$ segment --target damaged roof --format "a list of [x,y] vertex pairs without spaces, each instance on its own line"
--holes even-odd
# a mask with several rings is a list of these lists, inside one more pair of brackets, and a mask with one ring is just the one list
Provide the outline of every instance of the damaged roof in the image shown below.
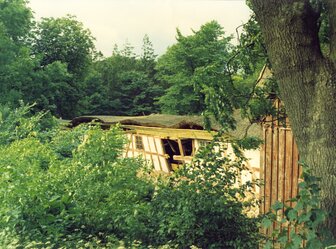
[[[204,122],[204,118],[201,116],[173,115],[163,114],[153,114],[146,116],[110,116],[98,115],[80,116],[73,119],[70,123],[74,127],[82,123],[86,123],[94,121],[101,123],[104,126],[108,126],[119,123],[122,125],[133,126],[151,127],[164,128],[181,129],[202,130],[206,130]],[[247,129],[248,131],[247,135],[252,136],[261,137],[262,135],[261,127],[257,124],[250,125],[249,121],[246,119],[242,119],[240,115],[236,115],[237,125],[237,129],[228,133],[233,137],[240,138],[244,137]],[[219,131],[221,127],[217,122],[213,121],[211,123],[211,131]]]
[[[74,118],[71,122],[74,127],[81,123],[85,123],[95,121],[108,125],[120,123],[122,125],[131,125],[151,127],[169,128],[182,129],[186,129],[205,130],[204,119],[200,116],[183,116],[179,115],[157,114],[154,114],[146,116],[103,116],[99,115],[89,116],[82,116]],[[217,131],[221,128],[216,122],[212,122],[211,130]]]

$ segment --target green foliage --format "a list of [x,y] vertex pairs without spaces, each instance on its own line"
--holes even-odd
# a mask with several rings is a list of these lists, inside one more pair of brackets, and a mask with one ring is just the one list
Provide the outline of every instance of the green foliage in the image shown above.
[[330,15],[329,11],[330,11],[325,1],[317,0],[314,0],[310,1],[311,5],[319,15],[318,23],[319,33],[318,32],[321,50],[324,56],[329,57],[330,55],[330,50],[331,42],[330,36],[331,38],[332,30],[330,24],[330,22],[328,16]]
[[[264,248],[271,248],[273,242],[280,244],[284,248],[294,249],[303,248],[312,249],[325,248],[332,243],[330,231],[325,230],[322,226],[326,220],[328,215],[321,207],[320,196],[319,179],[311,175],[308,165],[302,164],[303,171],[302,176],[303,181],[299,183],[299,192],[296,198],[287,201],[289,204],[278,202],[272,205],[272,211],[265,216],[262,221],[263,228],[268,228],[275,224],[275,229],[273,230],[272,237],[267,238]],[[284,210],[284,217],[280,216],[279,210]]]
[[140,56],[136,56],[131,45],[127,43],[120,51],[116,46],[111,57],[102,59],[96,51],[91,33],[73,16],[58,18],[44,18],[34,26],[31,11],[24,0],[1,1],[0,18],[0,59],[0,103],[19,107],[19,100],[29,103],[36,102],[34,111],[48,110],[54,115],[68,119],[81,114],[132,115],[145,115],[162,111],[177,114],[198,114],[202,113],[214,115],[226,127],[234,128],[235,122],[232,116],[234,109],[249,109],[243,114],[254,121],[269,109],[264,107],[268,103],[254,84],[256,75],[251,73],[259,70],[265,59],[259,28],[253,18],[244,26],[244,31],[240,36],[240,45],[236,48],[230,44],[231,37],[226,37],[221,26],[215,21],[204,24],[200,29],[189,36],[184,36],[177,30],[177,43],[168,49],[167,53],[160,57],[157,63],[153,47],[147,35],[143,39],[143,50]]
[[120,130],[116,127],[108,132],[102,133],[101,129],[97,127],[92,127],[85,132],[84,138],[81,144],[77,148],[75,155],[77,160],[85,162],[87,164],[92,164],[93,166],[102,164],[105,165],[111,162],[116,161],[121,154],[123,149],[123,146],[126,142],[125,138],[122,135]]
[[245,212],[256,206],[255,198],[250,194],[255,183],[248,182],[238,185],[237,178],[240,171],[245,169],[242,158],[234,160],[222,156],[222,150],[215,149],[219,144],[204,149],[197,158],[193,166],[187,166],[169,176],[155,177],[151,176],[150,169],[142,160],[121,157],[126,140],[118,126],[105,131],[94,125],[79,126],[70,130],[57,126],[44,114],[39,114],[29,117],[29,106],[24,106],[12,112],[9,108],[1,108],[1,126],[2,134],[0,157],[0,248],[115,248],[122,246],[129,248],[187,248],[193,245],[203,248],[254,248],[258,243],[258,219],[249,217]]
[[97,55],[94,45],[94,39],[89,30],[84,28],[82,23],[78,21],[72,16],[67,16],[62,18],[43,18],[41,22],[37,24],[36,29],[31,34],[32,38],[32,52],[36,57],[39,62],[39,68],[33,76],[33,82],[29,84],[26,91],[28,97],[24,101],[31,101],[33,98],[38,104],[38,110],[48,109],[55,115],[65,118],[70,118],[79,113],[81,107],[78,103],[84,93],[84,88],[83,81],[88,72],[90,66]]
[[271,97],[275,96],[276,82],[270,80],[266,82],[259,82],[258,79],[261,71],[267,62],[267,58],[262,39],[259,26],[256,22],[253,15],[246,24],[242,25],[242,31],[239,36],[239,44],[232,48],[228,56],[220,63],[209,65],[197,71],[197,80],[201,89],[205,96],[206,110],[205,115],[213,115],[221,125],[227,129],[235,129],[236,125],[236,121],[233,115],[239,109],[243,117],[248,119],[252,123],[260,122],[264,117],[270,114],[274,114],[274,110]]
[[210,121],[210,116],[214,116],[224,129],[236,129],[236,120],[233,114],[240,110],[242,116],[252,123],[260,122],[267,115],[275,113],[271,97],[275,95],[276,85],[272,80],[266,82],[259,82],[258,78],[261,70],[267,62],[267,56],[264,47],[259,27],[252,15],[250,20],[242,26],[243,30],[239,36],[239,45],[233,47],[230,43],[231,37],[225,36],[222,28],[217,22],[213,21],[203,25],[199,31],[194,31],[193,35],[185,37],[178,31],[176,44],[169,48],[165,54],[159,58],[157,66],[158,72],[158,78],[169,86],[165,94],[159,100],[162,112],[177,114],[201,114]]
[[74,76],[68,72],[67,65],[59,61],[56,61],[47,65],[35,72],[31,83],[26,86],[24,90],[26,94],[25,101],[31,102],[35,101],[37,103],[35,107],[35,111],[44,110],[49,110],[54,115],[60,117],[67,118],[71,117],[77,110],[77,98],[78,88],[74,84]]
[[[208,94],[202,88],[203,84],[206,85],[214,80],[218,82],[217,74],[221,73],[223,67],[225,67],[225,62],[229,57],[229,53],[231,49],[230,41],[231,37],[225,37],[223,29],[216,21],[212,21],[203,25],[199,31],[193,31],[193,34],[189,36],[183,36],[179,30],[177,30],[177,43],[170,47],[164,55],[159,58],[157,67],[159,79],[169,86],[164,96],[160,98],[159,103],[163,112],[174,114],[200,114],[205,108],[205,94]],[[212,75],[202,74],[203,78],[200,80],[200,71],[207,71],[211,69]]]
[[155,68],[155,60],[157,56],[154,51],[152,42],[150,40],[148,35],[146,34],[143,39],[142,52],[140,59],[141,59],[143,68],[151,72],[151,73],[155,73],[154,66]]
[[[267,115],[272,115],[273,117],[277,117],[279,122],[284,121],[285,113],[284,115],[284,110],[280,108],[276,109],[273,102],[274,102],[275,98],[279,96],[278,88],[277,83],[273,76],[262,82],[262,84],[258,84],[258,81],[255,80],[253,88],[250,93],[248,93],[247,97],[242,106],[242,112],[243,116],[249,119],[253,123],[258,123],[262,122]],[[251,79],[254,75],[250,77]]]
[[[0,11],[0,47],[3,52],[0,56],[1,103],[19,106],[19,100],[26,102],[36,102],[35,111],[48,110],[54,115],[64,118],[70,118],[82,114],[141,115],[160,112],[160,108],[167,113],[187,114],[202,113],[207,105],[210,112],[219,119],[227,121],[229,127],[234,127],[234,121],[231,115],[234,109],[241,107],[244,98],[238,98],[235,90],[237,84],[232,85],[228,72],[228,65],[239,72],[238,78],[244,78],[238,84],[242,90],[246,79],[240,73],[244,69],[245,74],[251,71],[246,69],[249,65],[256,64],[258,56],[245,54],[239,58],[251,61],[239,67],[239,63],[230,63],[233,47],[230,43],[230,37],[225,37],[222,27],[215,21],[209,22],[189,36],[183,36],[178,30],[176,43],[156,63],[156,56],[148,36],[144,37],[142,54],[138,56],[134,54],[132,46],[128,44],[122,49],[115,48],[111,57],[102,59],[96,51],[90,31],[72,16],[57,18],[44,18],[33,27],[31,11],[23,0],[1,1],[2,7]],[[257,27],[252,21],[246,28],[246,35],[241,36],[242,43],[247,43],[250,38],[249,34],[256,33]],[[247,89],[242,94],[247,96]]]
[[10,0],[12,1],[4,0],[0,0],[0,19],[1,27],[4,28],[6,35],[12,39],[15,43],[24,41],[28,34],[30,30],[32,23],[32,13],[30,9],[26,7],[26,0]]
[[81,101],[81,105],[85,108],[85,112],[91,114],[128,115],[145,115],[158,112],[158,108],[155,104],[156,99],[162,95],[163,89],[158,83],[156,79],[155,61],[155,57],[153,49],[148,37],[144,37],[143,53],[139,59],[134,55],[132,47],[126,44],[124,48],[120,51],[116,47],[112,56],[103,60],[96,62],[91,72],[85,81],[86,97]]
[[[31,108],[35,105],[25,105],[21,103],[21,107],[13,110],[7,106],[0,106],[0,147],[5,146],[15,141],[27,138],[36,136],[38,132],[39,132],[43,129],[49,128],[44,125],[48,122],[41,123],[41,118],[47,114],[45,113],[40,113],[30,118]],[[47,121],[51,124],[48,126],[52,127],[52,121]]]
[[242,75],[247,76],[252,75],[260,72],[260,66],[263,66],[267,61],[267,51],[266,51],[261,32],[260,27],[255,18],[255,14],[252,14],[249,20],[242,26],[242,30],[239,36],[239,43],[236,47],[233,55],[234,57],[230,63],[230,67],[235,71],[240,70]]
[[241,171],[246,169],[244,165],[244,158],[238,158],[233,160],[229,157],[223,157],[223,153],[226,149],[221,147],[220,143],[215,143],[202,150],[198,155],[193,165],[187,165],[176,172],[166,180],[160,183],[151,203],[152,207],[152,215],[154,223],[152,226],[152,244],[157,245],[168,244],[173,247],[180,248],[189,248],[193,245],[199,248],[257,248],[259,239],[258,230],[258,219],[247,216],[246,211],[257,207],[257,203],[252,192],[255,182],[246,182],[238,185],[238,177]]
[[67,248],[86,243],[111,245],[118,242],[117,238],[131,238],[140,233],[142,225],[136,214],[147,208],[147,204],[153,190],[153,185],[146,180],[136,177],[143,161],[132,159],[121,159],[121,153],[126,140],[117,126],[108,131],[102,131],[96,126],[81,126],[73,130],[67,130],[56,128],[43,131],[38,129],[42,115],[36,115],[31,118],[25,117],[28,107],[23,107],[13,112],[3,111],[3,121],[1,125],[5,128],[2,148],[0,152],[0,199],[2,204],[0,208],[0,247],[7,248],[16,244],[25,248]]
[[59,61],[67,64],[69,72],[81,77],[96,55],[94,44],[94,39],[89,30],[84,28],[82,23],[76,20],[74,16],[68,16],[61,18],[43,18],[41,22],[37,26],[36,30],[34,31],[33,46],[33,50],[34,54],[42,56],[41,65],[44,66],[51,64],[56,61]]
[[30,82],[30,73],[35,64],[33,59],[30,56],[29,48],[25,45],[32,22],[32,14],[30,9],[26,7],[26,1],[20,0],[7,1],[3,0],[0,3],[0,48],[1,52],[0,57],[0,104],[14,104],[19,105],[19,101],[23,96],[22,91],[26,83]]
[[94,53],[94,48],[92,38],[88,30],[85,30],[82,25],[72,17],[61,18],[57,19],[45,19],[39,24],[37,29],[33,30],[31,10],[26,5],[26,1],[14,0],[16,1],[1,1],[0,16],[0,48],[2,52],[0,56],[0,104],[8,104],[14,106],[19,106],[20,100],[37,103],[34,107],[35,111],[49,110],[55,115],[68,118],[76,114],[78,110],[77,103],[81,95],[82,89],[80,78],[84,76],[89,65],[93,59]]

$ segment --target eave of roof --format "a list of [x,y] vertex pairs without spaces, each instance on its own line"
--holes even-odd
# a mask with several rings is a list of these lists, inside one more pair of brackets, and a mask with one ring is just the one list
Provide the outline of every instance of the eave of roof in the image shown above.
[[[101,115],[87,116],[82,116],[75,118],[71,121],[72,126],[76,126],[80,124],[95,121],[101,123],[102,126],[107,127],[119,123],[125,129],[133,130],[137,133],[153,134],[156,132],[162,137],[174,137],[185,138],[190,137],[202,139],[212,139],[214,133],[220,130],[220,126],[216,122],[212,122],[212,128],[211,126],[212,133],[209,133],[205,128],[203,116],[184,116],[160,114],[154,114],[146,116],[105,116]],[[236,116],[237,125],[236,129],[227,133],[228,136],[237,138],[241,138],[245,136],[246,130],[248,130],[247,135],[251,136],[262,137],[261,127],[256,124],[251,125],[247,119],[242,119],[239,113],[234,116]],[[154,129],[159,128],[161,129]]]

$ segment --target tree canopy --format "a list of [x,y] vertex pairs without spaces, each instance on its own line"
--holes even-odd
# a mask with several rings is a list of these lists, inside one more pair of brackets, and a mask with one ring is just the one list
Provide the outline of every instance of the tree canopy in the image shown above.
[[[177,43],[170,47],[164,55],[159,58],[157,67],[160,80],[169,87],[164,95],[160,98],[159,103],[163,112],[174,114],[199,114],[205,110],[205,93],[202,89],[202,83],[198,79],[198,72],[210,67],[223,67],[229,56],[232,46],[230,43],[231,37],[226,37],[222,27],[216,21],[212,21],[203,25],[198,31],[193,31],[193,35],[185,36],[177,29]],[[208,82],[204,82],[206,85]]]
[[42,67],[51,64],[56,61],[59,61],[66,64],[69,72],[79,77],[83,75],[89,65],[94,59],[96,55],[94,40],[89,30],[84,28],[82,23],[76,20],[74,16],[69,16],[59,18],[43,18],[41,22],[39,22],[33,33],[32,49],[34,54],[42,57],[40,63]]
[[[1,76],[1,103],[17,106],[20,100],[38,103],[33,107],[37,110],[50,110],[53,115],[64,118],[69,118],[82,114],[131,115],[141,115],[160,112],[180,114],[205,114],[210,113],[234,127],[234,119],[230,118],[233,111],[243,104],[243,98],[236,97],[243,94],[245,99],[249,92],[245,86],[251,87],[254,77],[251,72],[256,72],[261,66],[257,45],[254,55],[240,52],[234,56],[237,49],[230,43],[231,37],[225,35],[222,27],[215,20],[205,24],[197,31],[193,31],[193,35],[185,36],[178,30],[176,43],[169,48],[166,53],[158,58],[148,36],[144,36],[142,52],[139,56],[135,54],[131,44],[127,44],[122,48],[115,47],[111,57],[104,58],[96,51],[91,33],[73,16],[57,18],[44,18],[34,25],[31,12],[24,1],[3,2],[4,7],[1,11],[3,27],[1,45],[5,53],[0,54],[4,63],[0,66]],[[241,44],[246,44],[252,39],[249,31],[241,35]],[[17,18],[9,23],[6,17],[16,14]],[[251,20],[249,30],[256,30],[256,23]],[[245,62],[238,64],[237,59]]]
[[155,103],[157,98],[162,96],[163,88],[156,78],[155,60],[156,58],[149,38],[145,35],[142,55],[138,56],[134,54],[133,49],[129,44],[125,44],[125,47],[120,50],[116,47],[113,52],[112,56],[96,61],[91,68],[90,73],[84,82],[86,93],[82,103],[86,108],[86,114],[93,114],[124,115],[146,115],[159,112],[159,107]]

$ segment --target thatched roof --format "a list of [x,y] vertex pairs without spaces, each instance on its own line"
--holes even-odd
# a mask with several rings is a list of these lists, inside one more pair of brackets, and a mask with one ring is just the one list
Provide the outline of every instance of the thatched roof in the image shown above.
[[[94,116],[82,116],[75,118],[71,121],[72,125],[76,126],[80,123],[90,122],[94,120],[102,123],[108,125],[119,123],[123,125],[131,125],[153,127],[167,128],[184,129],[190,129],[203,130],[205,129],[203,119],[201,116],[182,116],[178,115],[156,114],[145,116],[102,116],[98,115]],[[211,129],[216,131],[220,129],[219,125],[213,122]]]
[[[206,129],[204,123],[204,118],[200,116],[184,116],[178,115],[156,114],[145,116],[104,116],[100,115],[88,116],[82,116],[74,118],[71,122],[71,126],[76,126],[82,123],[87,123],[93,121],[99,122],[104,126],[108,126],[119,123],[122,125],[130,125],[146,127],[153,127],[166,128],[181,129],[204,130]],[[240,114],[236,116],[237,124],[237,129],[231,132],[230,131],[230,135],[241,138],[245,135],[246,130],[248,127],[248,135],[256,136],[261,138],[261,130],[260,126],[255,124],[249,127],[249,125],[248,120],[240,118]],[[212,120],[211,127],[211,131],[217,131],[221,129],[220,125],[216,122]]]

